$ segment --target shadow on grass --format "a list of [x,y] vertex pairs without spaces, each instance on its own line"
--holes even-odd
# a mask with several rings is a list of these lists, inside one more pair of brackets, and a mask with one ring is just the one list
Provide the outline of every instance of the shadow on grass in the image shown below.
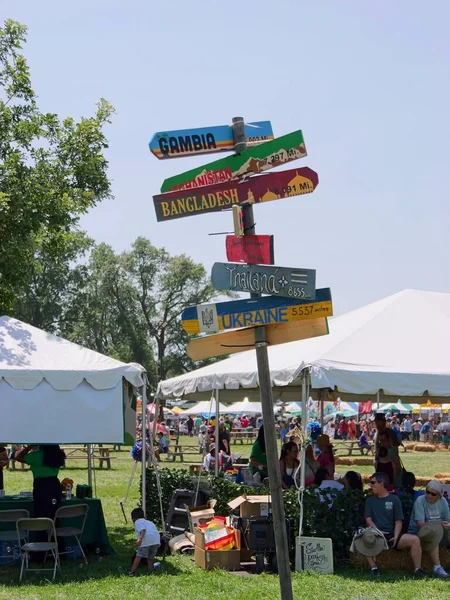
[[357,581],[363,581],[372,582],[376,581],[387,582],[397,582],[403,580],[424,580],[416,576],[412,570],[392,570],[382,569],[381,574],[379,579],[374,578],[369,569],[357,568],[349,564],[350,565],[340,565],[335,568],[335,574],[346,579]]
[[[57,574],[54,584],[65,584],[75,582],[81,583],[86,581],[99,580],[111,577],[127,576],[135,550],[135,539],[132,526],[112,527],[108,532],[110,542],[116,553],[108,555],[87,551],[88,566],[80,559],[62,558],[61,572]],[[20,564],[0,567],[0,586],[11,587],[19,587],[23,585],[51,585],[52,571],[38,571],[24,574],[24,579],[20,585],[19,581]],[[161,562],[161,566],[156,570],[154,576],[165,575],[177,575],[184,571],[171,561],[167,561],[157,556],[156,561]],[[144,560],[137,574],[146,576],[146,566]],[[47,568],[53,565],[52,561],[48,560]],[[31,568],[37,568],[37,564],[31,564]]]

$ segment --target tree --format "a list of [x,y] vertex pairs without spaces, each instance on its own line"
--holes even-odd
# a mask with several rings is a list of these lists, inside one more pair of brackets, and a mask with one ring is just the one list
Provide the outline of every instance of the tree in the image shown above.
[[33,262],[42,252],[56,260],[73,250],[73,239],[80,216],[104,199],[110,197],[110,183],[107,176],[107,162],[103,154],[108,145],[103,131],[105,124],[110,123],[113,107],[103,99],[99,101],[95,116],[77,121],[71,118],[60,119],[56,114],[44,114],[39,110],[26,61],[20,51],[26,40],[27,27],[8,19],[0,30],[0,314],[11,311],[14,304],[14,292],[18,287],[32,280],[35,273]]
[[131,250],[118,255],[107,245],[101,244],[93,250],[87,268],[87,276],[83,290],[65,316],[62,333],[74,341],[124,360],[138,362],[147,368],[151,389],[155,390],[158,381],[180,374],[196,366],[186,355],[188,337],[181,326],[180,315],[186,307],[210,301],[217,295],[207,277],[203,265],[197,264],[185,255],[172,256],[163,248],[155,248],[148,239],[139,236],[133,244]]

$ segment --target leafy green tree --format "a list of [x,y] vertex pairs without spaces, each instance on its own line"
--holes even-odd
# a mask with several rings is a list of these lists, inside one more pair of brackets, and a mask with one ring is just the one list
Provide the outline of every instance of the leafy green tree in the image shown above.
[[99,101],[95,116],[77,121],[71,118],[60,119],[56,114],[42,113],[37,104],[37,97],[32,88],[29,69],[21,50],[26,40],[27,27],[9,19],[0,30],[0,314],[12,311],[14,304],[15,289],[33,280],[35,269],[29,267],[43,253],[56,261],[73,250],[73,236],[81,215],[110,195],[110,183],[107,176],[107,162],[103,154],[108,145],[103,131],[113,112],[112,106],[103,99]]
[[184,255],[172,256],[163,248],[155,248],[147,238],[140,237],[135,240],[130,251],[116,255],[111,247],[101,244],[93,250],[87,268],[87,274],[83,290],[73,299],[72,306],[66,313],[61,333],[77,342],[125,361],[135,361],[147,367],[151,390],[155,390],[158,381],[177,375],[197,366],[186,355],[188,336],[181,327],[180,316],[185,307],[209,301],[216,296],[203,267]]

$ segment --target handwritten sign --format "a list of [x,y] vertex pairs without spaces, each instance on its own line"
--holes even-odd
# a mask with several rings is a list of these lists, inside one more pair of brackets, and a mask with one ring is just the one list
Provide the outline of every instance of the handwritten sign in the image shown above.
[[214,288],[218,290],[230,290],[240,292],[267,294],[289,298],[310,299],[315,299],[316,271],[309,269],[256,265],[247,265],[228,263],[215,263],[212,268],[211,281]]
[[[213,357],[226,355],[250,350],[254,348],[254,328],[250,327],[206,336],[192,340],[187,347],[187,354],[192,360],[197,361]],[[327,319],[323,317],[304,321],[289,323],[281,323],[265,326],[266,338],[269,345],[276,345],[329,334]]]
[[237,180],[261,173],[264,171],[307,156],[302,130],[298,130],[291,133],[247,149],[238,155],[232,155],[169,178],[164,181],[160,192],[166,192],[175,190],[190,189],[230,180]]
[[190,307],[184,310],[181,317],[184,330],[189,334],[208,333],[241,328],[293,322],[332,316],[333,312],[332,308],[331,291],[328,287],[317,291],[317,298],[313,301],[304,301],[281,297],[267,296],[259,298],[251,298],[213,304],[207,304]]
[[153,196],[157,221],[163,221],[200,214],[232,209],[233,206],[247,201],[252,204],[263,203],[293,196],[297,196],[313,192],[318,184],[318,175],[311,169],[306,167],[253,177],[246,182],[229,181],[201,187],[197,189],[185,189]]
[[[159,159],[175,158],[196,155],[200,155],[224,151],[234,151],[233,127],[225,125],[219,126],[198,128],[155,133],[149,143],[150,152]],[[270,121],[248,123],[244,125],[247,147],[274,139],[273,133]]]
[[328,538],[302,537],[296,537],[296,552],[295,571],[309,570],[324,574],[333,574],[334,570],[333,565],[333,559],[332,540]]
[[239,237],[231,235],[226,235],[226,250],[227,260],[233,262],[251,264],[256,264],[273,265],[274,261],[274,239],[273,235],[246,235],[243,237]]

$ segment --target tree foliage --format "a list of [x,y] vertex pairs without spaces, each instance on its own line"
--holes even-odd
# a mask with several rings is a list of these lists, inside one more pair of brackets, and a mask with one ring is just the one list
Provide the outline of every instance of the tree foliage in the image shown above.
[[73,253],[75,231],[80,217],[100,201],[110,196],[110,183],[107,176],[107,162],[103,154],[108,146],[103,130],[110,118],[114,108],[103,99],[99,101],[95,116],[76,121],[72,118],[61,119],[55,114],[40,112],[37,102],[37,97],[32,87],[29,68],[21,50],[26,40],[26,27],[12,20],[6,20],[0,31],[0,314],[12,311],[16,287],[32,282],[35,275],[34,260],[44,256],[56,261]]
[[61,333],[73,340],[101,352],[128,362],[138,362],[147,368],[151,390],[155,390],[158,381],[188,371],[196,366],[186,354],[188,338],[181,325],[180,316],[183,310],[190,306],[210,301],[216,294],[210,283],[203,266],[184,255],[172,256],[163,248],[155,248],[147,238],[137,237],[130,250],[117,255],[107,244],[101,244],[93,249],[88,263],[83,287],[66,312],[62,322]]

